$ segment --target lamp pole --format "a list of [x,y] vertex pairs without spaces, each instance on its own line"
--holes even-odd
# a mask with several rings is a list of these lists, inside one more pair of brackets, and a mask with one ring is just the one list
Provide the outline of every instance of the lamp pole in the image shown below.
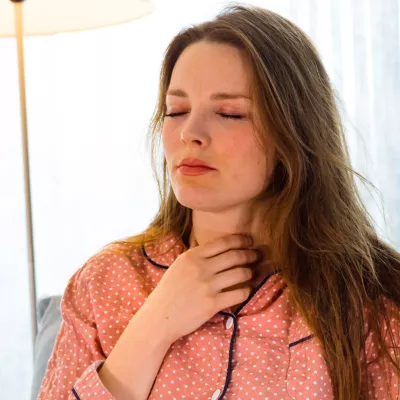
[[23,0],[10,0],[14,3],[15,25],[17,43],[18,61],[20,100],[21,125],[22,131],[23,160],[24,174],[24,187],[25,197],[26,215],[28,251],[29,285],[29,289],[31,313],[31,323],[32,343],[33,355],[37,331],[37,306],[35,277],[34,251],[32,217],[31,194],[29,156],[26,97],[25,84],[25,70],[23,32]]

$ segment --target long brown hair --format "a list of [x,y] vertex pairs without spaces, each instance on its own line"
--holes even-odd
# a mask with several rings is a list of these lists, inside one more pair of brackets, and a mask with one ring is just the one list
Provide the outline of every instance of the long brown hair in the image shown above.
[[[354,180],[356,175],[364,183],[372,184],[352,169],[342,124],[333,90],[318,53],[306,34],[291,22],[279,15],[263,8],[239,5],[227,6],[214,20],[188,27],[175,36],[166,51],[161,71],[158,103],[150,125],[152,164],[160,196],[160,209],[145,232],[117,242],[138,244],[154,242],[171,232],[186,242],[190,234],[192,219],[191,210],[181,205],[176,198],[170,184],[165,157],[156,155],[160,144],[160,133],[166,111],[165,99],[173,68],[179,56],[187,46],[200,41],[227,44],[240,48],[250,61],[253,75],[252,95],[259,117],[260,142],[266,145],[265,132],[272,136],[276,146],[277,162],[269,186],[263,195],[266,203],[263,229],[269,233],[272,262],[281,272],[290,289],[291,299],[323,346],[326,361],[331,375],[335,398],[339,400],[355,400],[360,398],[362,377],[366,371],[365,339],[367,334],[373,332],[381,356],[395,365],[400,374],[398,350],[392,334],[390,344],[383,333],[392,318],[382,298],[389,299],[398,311],[400,304],[400,254],[378,237],[372,223],[372,219],[362,202]],[[158,175],[158,159],[162,160],[162,179]]]

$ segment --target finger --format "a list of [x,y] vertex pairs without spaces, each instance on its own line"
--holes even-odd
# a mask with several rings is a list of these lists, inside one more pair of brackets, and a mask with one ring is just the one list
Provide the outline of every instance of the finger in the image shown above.
[[228,271],[223,272],[215,275],[214,278],[210,284],[211,286],[211,290],[215,293],[222,291],[222,290],[247,281],[253,278],[254,272],[251,268],[235,268]]
[[219,311],[225,309],[234,305],[242,303],[247,300],[251,293],[252,289],[249,285],[241,288],[224,292],[217,295],[216,300],[216,306]]
[[200,255],[205,258],[209,258],[214,257],[229,250],[234,249],[241,249],[248,248],[253,245],[252,240],[249,236],[241,234],[236,234],[230,235],[223,236],[211,241],[206,243],[201,249]]
[[228,270],[234,267],[243,266],[247,266],[261,260],[261,254],[258,250],[254,249],[231,249],[212,258],[207,261],[208,269],[209,273],[213,275],[220,273],[223,271]]

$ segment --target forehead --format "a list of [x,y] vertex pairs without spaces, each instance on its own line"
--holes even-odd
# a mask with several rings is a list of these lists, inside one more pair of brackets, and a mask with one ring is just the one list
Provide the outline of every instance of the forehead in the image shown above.
[[243,51],[231,45],[201,41],[187,47],[182,53],[178,59],[174,67],[171,78],[170,87],[183,89],[187,91],[192,90],[195,92],[222,90],[249,91],[251,80],[251,71],[250,64]]

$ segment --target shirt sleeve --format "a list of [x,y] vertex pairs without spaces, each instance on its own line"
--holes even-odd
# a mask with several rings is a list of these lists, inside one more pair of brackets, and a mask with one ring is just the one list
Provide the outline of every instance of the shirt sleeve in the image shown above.
[[[369,382],[369,392],[364,394],[364,399],[369,400],[400,400],[400,378],[399,373],[395,366],[390,361],[385,358],[384,360],[377,360],[371,363],[367,368],[367,373]],[[396,360],[393,344],[389,333],[389,329],[392,333],[397,351],[397,358],[400,354],[400,326],[399,309],[391,302],[385,299],[385,304],[391,316],[390,321],[390,326],[388,330],[386,326],[383,329],[385,340],[388,346],[392,358]],[[371,335],[367,340],[367,360],[372,361],[376,359],[377,355],[377,346]]]
[[38,400],[52,399],[79,400],[93,399],[104,400],[116,400],[103,384],[98,374],[99,370],[106,358],[102,350],[94,318],[94,314],[90,296],[90,285],[91,275],[89,261],[73,275],[69,281],[61,301],[61,307],[62,321],[38,396]]

